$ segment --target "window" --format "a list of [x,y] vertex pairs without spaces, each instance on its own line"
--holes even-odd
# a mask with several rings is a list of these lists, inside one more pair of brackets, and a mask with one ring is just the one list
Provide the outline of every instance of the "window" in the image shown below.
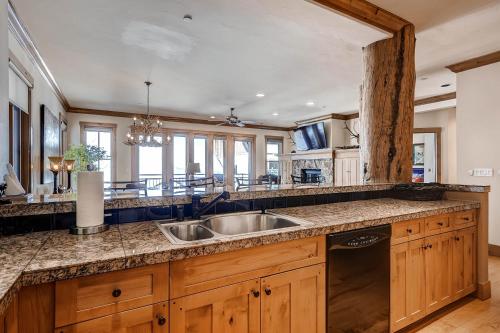
[[104,182],[110,182],[115,180],[115,168],[113,158],[115,147],[116,137],[115,133],[116,129],[116,125],[112,124],[101,124],[81,123],[81,129],[83,126],[83,142],[84,144],[98,147],[102,149],[106,152],[106,156],[95,163],[96,169],[104,173]]
[[266,175],[272,175],[279,176],[279,156],[283,151],[283,141],[282,139],[266,137]]
[[224,182],[225,178],[225,170],[226,146],[226,142],[225,138],[214,138],[213,145],[213,174],[217,182]]
[[252,141],[245,139],[236,139],[234,142],[234,177],[244,181],[249,180],[251,173],[252,151]]
[[[161,181],[163,173],[163,147],[145,147],[139,146],[138,149],[139,158],[138,156],[139,166],[139,179],[155,179],[154,183],[162,182]],[[161,143],[162,141],[162,136],[155,136],[156,140]],[[150,185],[151,181],[148,181],[148,186]]]
[[193,159],[194,163],[199,163],[200,167],[200,172],[195,174],[195,176],[200,177],[206,177],[207,167],[206,169],[207,142],[207,138],[205,137],[194,137],[193,142]]
[[175,135],[173,138],[173,170],[174,178],[184,178],[186,175],[187,158],[186,154],[187,150],[187,139],[185,136]]

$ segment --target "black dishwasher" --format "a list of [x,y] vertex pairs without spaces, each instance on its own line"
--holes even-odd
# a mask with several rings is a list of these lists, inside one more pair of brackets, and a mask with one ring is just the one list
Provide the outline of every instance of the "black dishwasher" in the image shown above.
[[359,332],[374,333],[389,332],[390,292],[390,245],[391,229],[390,225],[388,225],[328,235],[328,312],[327,317],[328,333],[355,333]]

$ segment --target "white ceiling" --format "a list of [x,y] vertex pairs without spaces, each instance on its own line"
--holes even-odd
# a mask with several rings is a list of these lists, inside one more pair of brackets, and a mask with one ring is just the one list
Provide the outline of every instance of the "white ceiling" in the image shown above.
[[[417,41],[416,46],[416,64],[417,76],[416,97],[421,98],[456,91],[456,77],[454,73],[444,67],[448,65],[500,50],[500,0],[369,0],[373,3],[402,17],[415,24]],[[434,105],[420,106],[416,111],[443,108],[442,102]],[[449,82],[450,87],[443,88],[439,86]],[[456,102],[447,102],[445,106],[454,106]]]
[[[77,107],[137,112],[144,108],[145,93],[143,80],[152,80],[151,100],[154,113],[204,118],[214,115],[221,119],[231,105],[237,107],[237,114],[243,119],[252,119],[264,124],[290,126],[294,121],[329,113],[348,113],[357,111],[359,85],[361,81],[361,47],[388,36],[381,32],[302,0],[105,0],[70,1],[66,0],[13,0],[16,10],[29,29],[43,56],[71,105]],[[500,46],[500,0],[371,0],[377,5],[401,16],[416,25],[417,33],[416,63],[417,71],[417,98],[455,91],[455,75],[443,66],[498,50]],[[186,13],[193,16],[192,23],[181,20]],[[306,107],[307,101],[315,101],[315,107]],[[258,91],[267,94],[264,98],[256,98]],[[451,87],[441,88],[443,83],[450,83]]]
[[[357,110],[361,68],[361,48],[377,40],[387,38],[386,34],[302,0],[109,0],[70,1],[66,0],[13,0],[14,6],[30,32],[71,106],[78,107],[136,112],[144,109],[145,89],[143,82],[147,79],[152,81],[151,100],[153,113],[207,118],[212,114],[222,119],[231,106],[235,106],[238,115],[243,119],[257,120],[262,123],[291,126],[293,121],[333,112],[344,113]],[[193,22],[182,21],[184,14],[192,14]],[[315,101],[315,107],[305,106],[308,101]],[[263,99],[255,96],[261,91],[266,95]],[[272,116],[276,111],[280,116]]]

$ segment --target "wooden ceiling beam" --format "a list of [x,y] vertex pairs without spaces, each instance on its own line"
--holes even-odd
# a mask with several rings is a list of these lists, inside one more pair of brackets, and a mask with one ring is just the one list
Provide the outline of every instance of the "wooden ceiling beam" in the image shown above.
[[456,99],[456,92],[451,92],[453,93],[450,93],[434,96],[423,98],[416,100],[415,101],[415,106],[416,106],[435,103],[449,100]]
[[365,0],[305,0],[307,1],[319,5],[323,7],[365,23],[390,33],[394,33],[401,30],[406,25],[411,23],[400,17]]
[[[141,113],[131,113],[118,111],[100,110],[80,108],[71,108],[67,111],[70,113],[83,114],[102,116],[119,117],[132,119],[135,116],[140,117],[146,115]],[[153,115],[156,118],[162,121],[167,122],[193,123],[197,124],[206,125],[210,125],[214,126],[220,124],[222,121],[212,121],[203,119],[195,118],[191,118],[171,116]],[[285,127],[265,125],[253,124],[247,124],[245,128],[259,129],[281,131],[290,131],[296,127]],[[221,125],[224,126],[230,126],[228,125]]]
[[483,66],[498,62],[500,62],[500,50],[492,53],[481,56],[450,65],[445,67],[453,71],[451,72],[457,73]]

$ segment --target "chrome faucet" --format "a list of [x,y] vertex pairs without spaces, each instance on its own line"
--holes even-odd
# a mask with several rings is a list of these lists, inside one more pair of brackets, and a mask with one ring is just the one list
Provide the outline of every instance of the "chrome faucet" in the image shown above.
[[205,213],[213,207],[218,201],[223,200],[228,200],[230,197],[230,193],[226,191],[224,191],[216,197],[211,201],[202,207],[201,204],[201,196],[199,195],[192,195],[192,218],[194,219],[198,219]]

